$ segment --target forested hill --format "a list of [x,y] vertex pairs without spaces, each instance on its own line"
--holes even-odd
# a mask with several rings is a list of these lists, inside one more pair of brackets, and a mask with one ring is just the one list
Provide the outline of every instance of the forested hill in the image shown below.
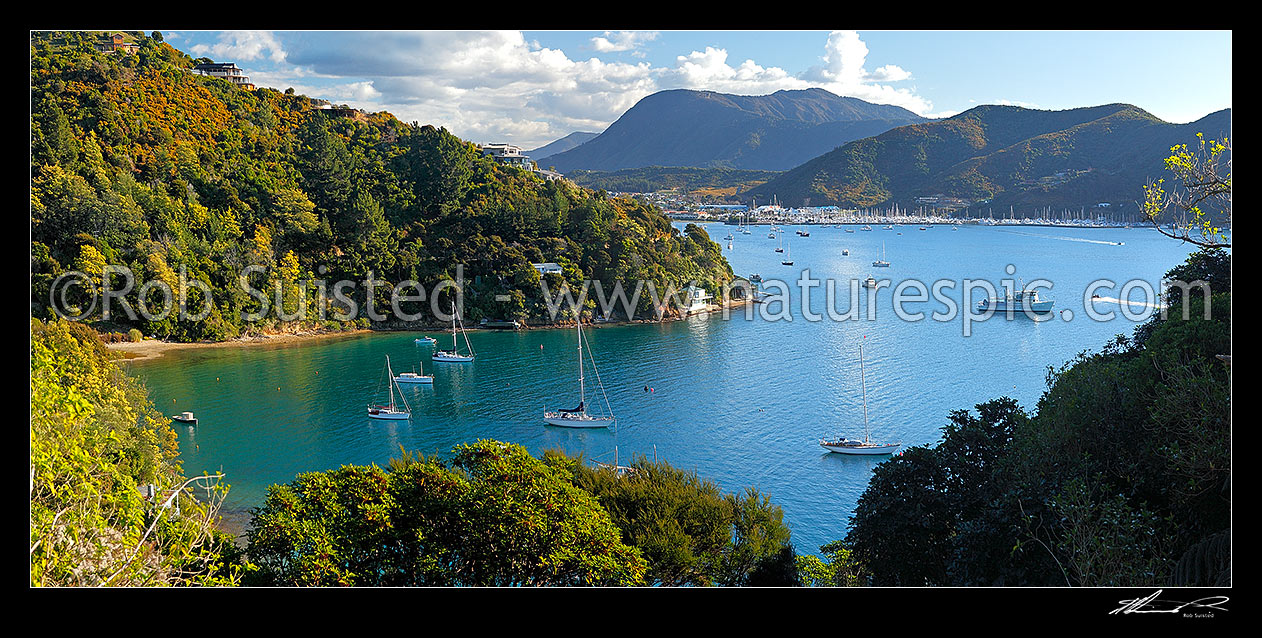
[[605,171],[651,166],[706,167],[784,171],[850,141],[878,134],[897,126],[925,121],[914,113],[895,106],[872,104],[855,98],[838,96],[818,88],[792,91],[780,91],[766,96],[743,96],[683,89],[662,91],[643,98],[597,137],[575,148],[549,157],[547,163],[564,172],[579,169]]
[[1211,140],[1230,135],[1231,109],[1213,113],[1191,124],[1169,124],[1133,105],[1114,104],[1060,111],[1048,111],[1006,106],[981,106],[947,119],[900,127],[877,136],[848,143],[741,195],[765,199],[774,194],[787,205],[837,205],[845,207],[916,206],[916,198],[942,195],[975,203],[985,199],[994,210],[1077,207],[1109,202],[1135,212],[1134,202],[1143,198],[1142,188],[1148,178],[1160,178],[1165,171],[1162,162],[1174,145],[1195,143],[1198,131]]
[[[557,262],[573,286],[586,278],[683,284],[694,278],[713,291],[732,274],[718,246],[699,228],[680,234],[658,210],[494,163],[444,129],[401,122],[390,114],[319,108],[306,96],[264,88],[245,90],[223,80],[190,73],[196,61],[160,40],[161,34],[128,33],[139,48],[133,53],[97,53],[94,33],[35,33],[31,41],[31,153],[32,313],[47,318],[50,283],[68,269],[99,273],[105,263],[129,266],[141,281],[159,279],[176,289],[181,271],[210,285],[215,308],[201,320],[142,320],[132,325],[149,335],[185,340],[217,340],[238,336],[246,327],[240,314],[259,305],[238,283],[243,268],[255,264],[267,269],[251,285],[264,291],[280,285],[285,311],[301,300],[297,282],[308,278],[364,280],[369,275],[394,284],[410,278],[428,286],[456,275],[455,265],[464,264],[466,323],[484,318],[539,318],[546,311],[533,262]],[[200,291],[189,288],[189,307],[201,308]],[[389,316],[389,302],[377,308]],[[135,306],[136,289],[126,298]],[[274,316],[263,327],[276,327]]]

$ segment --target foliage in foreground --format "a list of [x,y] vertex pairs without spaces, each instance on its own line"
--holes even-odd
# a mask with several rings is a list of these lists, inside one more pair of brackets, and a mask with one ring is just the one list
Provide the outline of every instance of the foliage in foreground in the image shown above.
[[795,586],[800,584],[788,528],[784,525],[782,509],[752,487],[738,494],[724,494],[717,485],[690,472],[639,457],[631,466],[632,470],[624,474],[587,466],[579,459],[554,451],[547,451],[544,462],[567,471],[576,485],[595,496],[621,531],[624,541],[640,550],[649,563],[646,578],[650,584],[668,586]]
[[483,440],[457,446],[450,461],[406,455],[392,462],[389,468],[345,466],[337,470],[301,474],[290,484],[271,486],[265,503],[255,510],[249,538],[249,556],[261,567],[257,584],[313,586],[507,586],[634,585],[642,583],[646,564],[638,551],[621,543],[618,530],[593,497],[570,483],[562,472],[535,459],[520,445]]
[[[1136,330],[1133,341],[1120,336],[1100,353],[1083,354],[1060,370],[1049,370],[1048,387],[1032,417],[1006,397],[976,406],[978,414],[955,411],[937,447],[915,447],[879,466],[858,504],[845,542],[868,575],[866,581],[878,585],[959,585],[1124,586],[1230,584],[1231,465],[1231,367],[1217,356],[1231,354],[1230,258],[1221,251],[1200,252],[1167,274],[1167,279],[1211,281],[1212,298],[1195,289],[1187,299],[1173,294],[1167,320],[1156,317]],[[1212,311],[1209,320],[1202,314],[1207,303]]]
[[[30,553],[32,586],[88,586],[231,585],[239,581],[241,571],[230,536],[213,530],[219,493],[200,502],[191,488],[179,489],[187,483],[176,461],[176,437],[167,420],[153,408],[143,388],[120,369],[92,330],[80,323],[31,321],[31,402]],[[138,487],[154,485],[157,497],[146,499]],[[181,493],[167,508],[160,507],[174,489]]]

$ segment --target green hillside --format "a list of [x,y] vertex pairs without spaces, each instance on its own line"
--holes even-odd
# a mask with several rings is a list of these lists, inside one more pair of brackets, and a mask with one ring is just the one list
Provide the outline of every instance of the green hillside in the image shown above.
[[[310,279],[362,281],[369,276],[391,283],[416,279],[429,290],[464,267],[466,323],[484,318],[541,318],[547,313],[533,262],[559,262],[572,286],[589,279],[683,284],[694,278],[714,292],[732,274],[718,247],[700,228],[680,234],[658,210],[495,163],[444,129],[400,121],[390,114],[319,108],[309,97],[267,88],[243,90],[223,80],[192,74],[193,59],[156,38],[129,32],[139,47],[135,53],[97,53],[93,33],[34,33],[31,40],[31,152],[32,314],[48,318],[50,285],[67,270],[99,273],[105,263],[129,266],[138,284],[124,299],[136,307],[140,282],[157,279],[187,294],[189,308],[201,309],[204,293],[181,283],[180,273],[208,284],[214,305],[206,318],[121,321],[150,335],[181,340],[222,340],[252,329],[288,328],[274,304],[264,321],[248,325],[240,315],[262,307],[240,284],[241,270],[252,265],[265,269],[248,280],[255,289],[281,289],[281,309],[290,313],[304,300],[316,306],[316,292],[300,290],[299,282]],[[376,325],[397,325],[388,301],[378,299]],[[368,295],[360,285],[352,298],[362,309]],[[403,308],[410,314],[428,310],[428,300]],[[354,325],[369,325],[362,311]],[[78,295],[79,308],[87,308],[86,295]]]
[[1186,125],[1169,124],[1138,108],[1124,103],[1060,111],[1043,111],[1007,106],[982,106],[945,120],[900,127],[877,136],[849,143],[742,194],[742,198],[776,196],[789,205],[837,205],[845,207],[915,206],[916,198],[943,195],[998,208],[1089,207],[1103,201],[1133,213],[1146,179],[1163,174],[1162,160],[1172,145],[1194,140],[1197,132],[1218,136],[1230,133],[1230,110],[1225,110]]

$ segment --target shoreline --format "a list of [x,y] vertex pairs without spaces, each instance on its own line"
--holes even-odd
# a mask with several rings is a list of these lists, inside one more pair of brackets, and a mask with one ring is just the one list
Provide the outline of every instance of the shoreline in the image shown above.
[[[156,360],[171,351],[186,349],[249,347],[263,345],[279,345],[305,343],[326,339],[392,332],[433,332],[445,330],[441,328],[384,328],[361,328],[343,331],[317,330],[270,334],[238,338],[219,342],[173,342],[147,338],[140,342],[118,342],[105,344],[107,349],[124,355],[116,361],[129,363]],[[586,325],[595,329],[609,327],[664,323],[683,320],[690,317],[723,311],[723,306],[712,303],[707,310],[659,320],[644,319],[595,322]],[[524,324],[522,328],[516,330],[479,327],[464,328],[468,332],[522,332],[534,330],[556,330],[567,329],[573,326],[572,320],[533,326]],[[738,300],[729,304],[729,309],[743,306],[749,300]]]
[[371,333],[376,331],[369,329],[355,329],[344,331],[312,331],[243,337],[219,342],[174,342],[148,338],[140,342],[118,342],[105,344],[108,350],[123,353],[124,356],[117,361],[136,362],[157,359],[169,351],[183,349],[219,348],[287,344]]

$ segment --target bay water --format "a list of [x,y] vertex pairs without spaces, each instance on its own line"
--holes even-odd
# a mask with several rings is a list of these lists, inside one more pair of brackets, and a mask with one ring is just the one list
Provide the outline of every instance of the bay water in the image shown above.
[[[840,228],[785,227],[784,239],[795,265],[785,266],[766,225],[745,236],[731,226],[706,224],[738,275],[749,275],[784,281],[790,300],[739,309],[662,323],[589,326],[584,331],[600,377],[588,368],[588,406],[602,404],[601,384],[619,424],[610,430],[573,430],[544,425],[544,409],[572,408],[578,401],[574,329],[469,332],[478,359],[468,364],[433,363],[431,347],[413,343],[422,333],[375,333],[273,345],[177,350],[153,360],[129,363],[163,413],[196,412],[198,427],[176,425],[185,474],[222,470],[231,486],[223,511],[240,528],[248,519],[248,508],[262,504],[268,485],[289,482],[299,473],[355,464],[385,464],[402,449],[445,456],[455,444],[486,438],[520,443],[537,455],[550,447],[623,466],[639,454],[698,472],[730,493],[754,486],[783,508],[798,553],[817,554],[820,545],[845,536],[849,517],[875,466],[891,457],[854,457],[828,453],[817,444],[822,436],[864,436],[858,345],[863,340],[871,439],[914,445],[935,444],[950,411],[1008,395],[1032,412],[1044,388],[1048,366],[1061,366],[1083,350],[1098,350],[1117,334],[1129,335],[1141,320],[1125,318],[1115,300],[1126,281],[1145,281],[1156,291],[1163,273],[1184,260],[1192,247],[1146,229],[936,226],[921,232],[916,225],[849,233]],[[868,319],[867,291],[860,288],[858,319],[832,320],[826,314],[828,280],[834,281],[833,314],[842,315],[851,305],[850,281],[869,277],[892,280],[955,281],[939,295],[963,304],[963,280],[1051,281],[1040,293],[1056,302],[1051,321],[997,315],[964,331],[963,320],[935,321],[928,314],[950,309],[935,298],[903,306],[926,317],[916,322],[895,315],[890,287],[877,292],[874,321]],[[414,370],[435,376],[434,385],[402,386],[412,412],[411,421],[377,421],[366,418],[365,405],[387,400],[384,367],[387,354],[396,373]],[[798,279],[806,269],[821,283],[804,302]],[[1116,284],[1095,291],[1102,300],[1083,299],[1088,284],[1103,278]],[[1106,322],[1090,319],[1084,305],[1116,315]],[[450,346],[451,333],[431,332],[442,348]],[[883,246],[890,268],[874,268]],[[1129,298],[1153,303],[1138,286]],[[1152,312],[1135,303],[1131,313]]]

